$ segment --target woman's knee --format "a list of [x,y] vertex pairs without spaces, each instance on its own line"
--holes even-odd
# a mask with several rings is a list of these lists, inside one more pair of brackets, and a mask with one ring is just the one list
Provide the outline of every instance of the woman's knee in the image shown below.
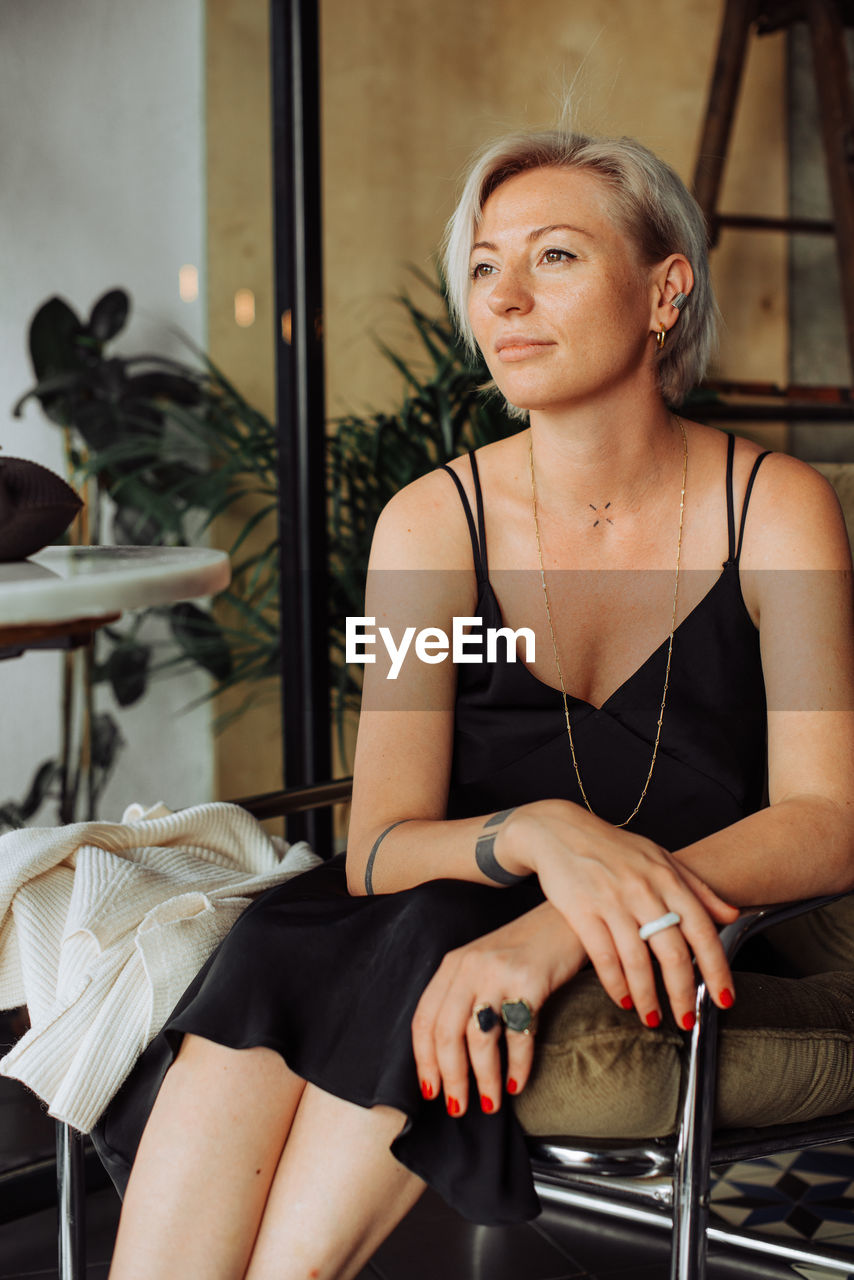
[[168,1074],[190,1079],[203,1096],[209,1090],[226,1090],[233,1099],[243,1093],[269,1107],[278,1094],[287,1103],[292,1105],[295,1092],[302,1092],[305,1082],[290,1070],[278,1052],[265,1046],[256,1046],[236,1049],[193,1034],[186,1033]]

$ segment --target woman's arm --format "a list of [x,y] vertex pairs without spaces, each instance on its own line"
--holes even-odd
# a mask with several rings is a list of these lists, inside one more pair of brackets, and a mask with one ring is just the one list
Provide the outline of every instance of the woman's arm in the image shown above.
[[[394,892],[437,878],[463,879],[499,887],[528,875],[535,869],[523,859],[503,867],[496,852],[503,839],[504,825],[517,811],[501,811],[459,820],[446,820],[453,746],[456,667],[450,660],[432,664],[418,658],[411,638],[405,660],[396,664],[388,652],[401,651],[408,630],[435,627],[451,635],[454,619],[474,616],[477,592],[470,537],[458,495],[450,478],[438,470],[417,480],[398,493],[384,509],[374,533],[368,575],[363,630],[370,630],[377,640],[369,648],[376,661],[366,664],[354,768],[353,797],[348,835],[347,872],[351,895]],[[381,637],[379,628],[386,628],[390,644]]]
[[745,533],[741,575],[745,601],[758,622],[768,706],[769,807],[676,853],[677,859],[733,902],[745,905],[783,901],[854,888],[854,629],[850,548],[838,501],[830,485],[811,467],[778,454],[765,459],[757,479]]
[[449,658],[440,663],[425,662],[415,653],[413,639],[394,679],[393,664],[379,628],[386,628],[394,648],[400,651],[408,629],[439,628],[450,637],[454,618],[473,616],[477,593],[470,537],[457,493],[449,476],[436,471],[409,485],[386,506],[375,531],[368,574],[365,614],[376,640],[370,650],[377,660],[364,666],[364,684],[354,768],[353,799],[348,836],[347,869],[350,893],[391,892],[436,878],[456,878],[498,884],[477,866],[477,841],[491,815],[456,821],[445,821],[452,759],[456,670]]

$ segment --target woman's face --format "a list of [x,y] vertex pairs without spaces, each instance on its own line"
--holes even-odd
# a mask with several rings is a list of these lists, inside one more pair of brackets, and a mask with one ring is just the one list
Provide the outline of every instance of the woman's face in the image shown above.
[[527,171],[504,182],[487,198],[470,259],[471,281],[468,310],[473,332],[495,382],[509,401],[520,408],[557,410],[590,403],[638,377],[651,375],[654,286],[651,271],[641,263],[638,249],[617,226],[610,212],[608,186],[587,171],[550,168]]

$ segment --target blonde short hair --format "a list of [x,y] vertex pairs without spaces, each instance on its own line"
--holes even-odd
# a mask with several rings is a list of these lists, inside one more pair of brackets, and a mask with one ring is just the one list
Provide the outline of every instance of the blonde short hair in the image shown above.
[[[443,262],[452,315],[470,351],[476,354],[476,343],[468,320],[467,303],[470,284],[469,266],[471,247],[487,198],[503,182],[520,173],[539,168],[579,169],[597,175],[610,190],[612,213],[618,225],[637,246],[645,263],[651,265],[676,252],[685,255],[694,271],[694,286],[662,350],[655,355],[662,395],[668,404],[678,405],[703,376],[717,339],[718,312],[709,275],[707,230],[702,211],[674,170],[633,138],[599,139],[572,131],[553,130],[509,135],[489,145],[475,157],[469,168],[462,195],[448,225],[444,241]],[[510,407],[514,416],[526,416],[523,411]]]

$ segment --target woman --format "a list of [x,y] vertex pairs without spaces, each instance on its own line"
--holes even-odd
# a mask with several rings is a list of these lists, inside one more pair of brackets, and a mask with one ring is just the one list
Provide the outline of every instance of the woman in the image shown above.
[[[703,371],[715,321],[699,213],[676,175],[637,143],[548,134],[504,139],[476,161],[450,230],[446,260],[457,319],[483,353],[498,388],[528,427],[410,485],[387,506],[375,533],[365,613],[401,652],[406,628],[530,628],[535,653],[497,652],[489,663],[439,661],[435,632],[391,675],[388,663],[367,664],[346,872],[338,859],[258,899],[204,969],[105,1116],[98,1144],[120,1181],[138,1141],[111,1276],[352,1277],[430,1181],[467,1215],[486,1222],[519,1220],[537,1212],[520,1131],[504,1098],[525,1088],[535,1049],[533,1014],[589,960],[611,999],[653,1028],[668,1014],[654,979],[657,960],[672,1017],[686,1030],[693,1022],[696,962],[720,1008],[731,1006],[735,988],[715,930],[745,904],[846,889],[854,883],[851,692],[854,687],[848,541],[832,491],[812,469],[669,412]],[[769,807],[762,807],[767,727]]]

